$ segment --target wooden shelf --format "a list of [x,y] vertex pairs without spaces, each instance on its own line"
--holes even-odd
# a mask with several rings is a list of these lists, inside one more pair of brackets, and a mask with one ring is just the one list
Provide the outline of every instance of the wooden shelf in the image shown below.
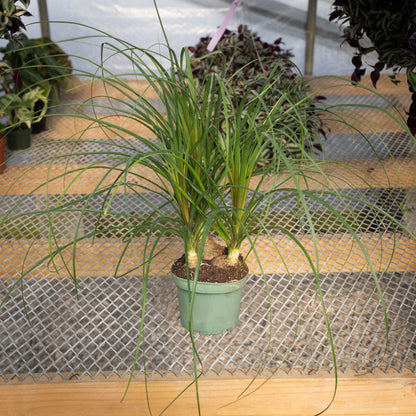
[[[105,381],[101,382],[70,382],[0,385],[1,416],[79,416],[111,416],[150,415],[146,402],[145,385],[144,381],[134,381],[131,385],[124,403],[120,402],[126,387],[126,381]],[[250,382],[250,378],[211,377],[200,381],[201,405],[202,415],[253,416],[306,416],[313,415],[323,410],[331,401],[334,391],[334,379],[330,377],[272,378],[259,389],[242,400],[235,401]],[[360,377],[340,378],[337,392],[334,402],[324,415],[328,416],[414,416],[416,407],[416,377],[384,377]],[[150,402],[153,415],[159,415],[168,404],[189,385],[190,379],[180,378],[176,380],[150,381],[148,387]],[[163,414],[170,416],[198,415],[194,390],[192,386]],[[265,379],[255,381],[252,389],[260,385]]]

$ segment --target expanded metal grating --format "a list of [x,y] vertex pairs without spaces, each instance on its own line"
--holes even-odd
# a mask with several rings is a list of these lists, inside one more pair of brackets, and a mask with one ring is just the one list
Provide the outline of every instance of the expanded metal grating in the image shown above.
[[[405,233],[395,233],[394,220],[403,220],[414,171],[412,143],[406,134],[387,130],[367,134],[365,139],[357,133],[330,132],[323,142],[325,159],[359,162],[371,177],[376,152],[380,158],[397,162],[394,167],[397,171],[386,185],[381,178],[374,188],[359,187],[343,192],[347,198],[322,193],[320,202],[310,197],[307,202],[331,263],[321,263],[320,284],[324,295],[340,372],[416,372],[416,306],[415,249],[413,240]],[[147,206],[132,195],[114,195],[107,219],[118,231],[103,231],[92,245],[90,241],[81,244],[76,255],[78,277],[76,294],[75,285],[57,262],[62,277],[56,277],[52,264],[35,268],[21,286],[15,279],[21,272],[35,265],[47,252],[49,231],[46,214],[36,220],[23,216],[7,227],[0,228],[0,296],[10,295],[0,310],[0,359],[1,377],[5,380],[61,376],[65,379],[129,374],[133,363],[141,316],[142,277],[137,267],[139,254],[128,254],[123,265],[126,270],[137,268],[124,277],[114,278],[114,266],[120,252],[120,239],[128,228],[125,218],[117,214],[126,210],[139,216],[149,213]],[[196,336],[196,344],[206,373],[223,373],[268,374],[272,372],[311,374],[334,370],[327,329],[323,317],[315,280],[302,253],[286,243],[283,235],[276,235],[276,241],[281,243],[291,263],[290,273],[286,273],[278,254],[267,242],[259,241],[258,251],[266,266],[266,275],[262,276],[257,266],[251,267],[251,275],[244,290],[239,326],[232,331],[216,336]],[[34,146],[26,152],[14,154],[0,180],[0,215],[15,207],[15,213],[33,212],[59,200],[61,196],[52,192],[46,201],[44,191],[25,197],[26,189],[16,189],[6,194],[10,183],[23,173],[36,183],[36,178],[51,169],[64,168],[72,163],[82,166],[101,160],[100,153],[123,140],[133,144],[133,138],[114,138],[92,137],[85,143],[61,143],[62,127],[71,131],[73,121],[69,119],[34,137]],[[172,260],[166,249],[155,261],[148,287],[145,330],[146,371],[150,374],[193,374],[191,346],[188,333],[180,325],[175,289],[167,267]],[[351,213],[350,224],[356,232],[368,236],[369,256],[386,253],[387,259],[376,257],[377,273],[389,320],[389,330],[387,339],[385,318],[371,273],[364,267],[366,259],[355,255],[348,241],[345,226],[329,216],[323,203],[329,203],[342,213]],[[268,222],[284,225],[297,235],[309,238],[310,232],[307,216],[298,215],[296,197],[292,196],[271,204]],[[98,217],[92,211],[80,218],[77,212],[57,214],[55,220],[56,238],[65,241],[77,232],[83,235],[93,231]],[[328,98],[351,104],[370,103],[384,105],[380,97],[345,95]],[[371,206],[381,202],[388,206],[391,217],[375,215]],[[67,155],[76,154],[69,159],[63,157],[45,168],[45,154]],[[89,208],[100,208],[104,197],[95,197],[89,203]],[[138,359],[135,371],[136,376],[144,371],[142,360]],[[84,183],[76,195],[88,195],[88,183]],[[153,205],[163,206],[163,201],[148,193]],[[181,248],[176,241],[168,241],[169,246],[180,252]],[[70,202],[75,196],[68,194],[60,203]],[[399,248],[392,258],[388,258],[392,246]],[[357,201],[361,195],[367,196],[368,204]],[[137,235],[137,248],[143,235]],[[404,186],[402,178],[410,178]],[[29,250],[28,258],[21,257]]]
[[[141,310],[141,280],[137,275],[116,280],[106,277],[80,279],[78,300],[75,296],[73,283],[68,279],[31,279],[25,282],[26,306],[32,327],[27,323],[19,290],[15,290],[2,311],[1,352],[2,376],[7,381],[17,377],[21,380],[30,375],[37,379],[43,375],[53,379],[58,374],[67,379],[88,375],[95,378],[98,374],[125,376],[131,368],[135,353]],[[236,329],[218,336],[196,336],[196,343],[206,373],[242,372],[249,374],[255,371],[261,374],[279,370],[289,373],[313,374],[323,370],[333,371],[333,364],[325,325],[322,319],[313,275],[292,275],[293,282],[285,275],[267,276],[271,300],[269,306],[263,277],[252,275],[244,292],[239,325]],[[383,278],[382,288],[391,321],[389,341],[386,346],[385,323],[380,303],[369,274],[351,275],[341,273],[322,277],[322,288],[328,291],[327,302],[340,371],[372,371],[377,368],[383,371],[416,371],[416,283],[413,274],[390,273]],[[174,284],[168,276],[151,278],[149,282],[146,318],[146,368],[149,374],[158,373],[164,376],[171,372],[178,376],[193,371],[192,357],[189,335],[180,325]],[[139,360],[136,373],[143,372],[143,363]],[[271,328],[269,316],[270,308],[273,312],[273,323]],[[8,284],[2,280],[2,294]],[[296,287],[297,299],[294,293],[292,283]]]

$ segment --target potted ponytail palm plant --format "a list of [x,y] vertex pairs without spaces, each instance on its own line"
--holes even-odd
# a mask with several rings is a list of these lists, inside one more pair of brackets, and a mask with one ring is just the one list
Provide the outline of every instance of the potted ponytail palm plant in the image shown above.
[[[123,231],[125,247],[116,266],[115,275],[119,275],[124,256],[138,235],[147,234],[141,265],[145,281],[147,280],[152,259],[159,250],[158,244],[165,237],[177,236],[183,243],[184,255],[173,263],[172,270],[184,313],[180,321],[191,332],[197,330],[204,334],[215,334],[234,327],[238,319],[239,302],[248,271],[245,261],[247,254],[240,251],[243,242],[248,241],[251,250],[255,250],[255,241],[261,233],[280,232],[299,242],[282,224],[266,225],[267,214],[276,202],[295,197],[301,210],[306,212],[306,220],[313,230],[313,223],[304,195],[326,206],[319,193],[304,191],[299,184],[301,177],[304,182],[314,170],[321,172],[321,163],[315,163],[307,151],[317,136],[313,124],[321,125],[317,110],[304,112],[305,105],[312,97],[303,94],[297,102],[293,97],[299,92],[299,80],[293,76],[293,86],[287,76],[287,62],[268,68],[255,90],[241,91],[236,100],[234,78],[239,72],[226,76],[228,62],[222,61],[222,66],[201,76],[201,71],[195,71],[199,61],[208,56],[190,58],[190,51],[184,47],[179,56],[171,49],[158,13],[165,39],[167,53],[140,48],[118,39],[119,44],[105,43],[110,55],[128,59],[134,69],[134,76],[145,80],[149,89],[154,91],[160,101],[158,105],[130,86],[126,79],[106,71],[104,55],[99,73],[89,74],[104,85],[104,91],[115,91],[116,95],[96,96],[81,105],[83,110],[73,116],[89,121],[90,125],[116,137],[120,141],[110,140],[110,149],[102,154],[107,164],[99,164],[103,179],[86,196],[71,195],[71,202],[63,203],[76,179],[71,180],[55,206],[48,205],[51,247],[43,261],[64,257],[62,253],[70,246],[76,252],[77,243],[89,238],[93,240],[108,232]],[[38,88],[24,96],[0,97],[4,106],[14,118],[13,124],[30,123],[32,106],[21,108],[23,104],[45,96],[42,89]],[[79,221],[72,243],[61,243],[54,236],[54,217],[66,211],[80,210]],[[116,194],[122,191],[132,194],[149,208],[147,216],[138,216],[130,212],[127,204],[125,213],[112,212],[111,204]],[[95,228],[88,233],[80,232],[83,215],[96,214]],[[221,307],[210,298],[217,287],[225,285],[225,308]],[[96,162],[81,170],[69,166],[64,173],[81,179],[84,172],[97,169]],[[280,81],[284,88],[275,102],[271,104],[268,95]],[[125,216],[123,225],[108,225],[107,215]],[[81,131],[78,138],[69,138],[68,142],[81,143],[90,141],[84,137],[87,131]],[[353,233],[353,228],[335,209],[333,213],[345,227]],[[100,209],[89,207],[95,197],[105,197]],[[63,153],[51,156],[50,163],[72,155]],[[76,268],[67,265],[66,269],[76,283]],[[119,123],[104,114],[115,110]],[[45,186],[61,179],[50,174]],[[209,311],[198,312],[198,303],[205,303]],[[231,318],[230,299],[235,297],[236,304]],[[271,149],[269,163],[264,163],[264,153]],[[136,131],[137,126],[145,127],[146,135]],[[2,224],[13,218],[12,213],[3,218]],[[377,204],[371,204],[372,209],[381,210]],[[283,176],[271,175],[277,172],[286,172]],[[291,187],[287,185],[289,180],[296,184]],[[140,174],[139,167],[149,174]],[[125,127],[128,121],[133,127]]]
[[[203,334],[216,334],[235,327],[237,323],[242,289],[245,283],[248,270],[240,251],[241,245],[248,235],[247,224],[261,222],[261,217],[266,211],[256,212],[260,203],[268,196],[260,191],[261,178],[257,189],[250,189],[250,183],[253,176],[263,177],[274,169],[275,164],[271,163],[261,169],[260,162],[271,140],[268,134],[274,126],[272,119],[280,105],[271,109],[266,107],[262,98],[266,87],[254,98],[248,90],[235,108],[229,86],[223,78],[212,75],[202,81],[201,97],[196,96],[192,100],[194,107],[191,112],[190,125],[194,125],[194,119],[204,120],[203,129],[197,128],[192,135],[194,141],[186,154],[194,156],[183,166],[187,172],[191,194],[197,189],[196,198],[183,200],[183,189],[177,189],[181,199],[177,208],[185,202],[190,211],[199,210],[194,218],[187,214],[180,219],[180,226],[187,232],[183,236],[186,249],[185,260],[175,262],[173,269],[175,282],[178,288],[182,325],[188,329],[194,329]],[[187,69],[184,86],[196,92],[198,84],[192,74],[188,52],[185,50]],[[208,235],[212,230],[223,242],[225,246],[216,244]],[[187,220],[189,216],[194,223],[191,228],[197,232],[188,236]],[[272,72],[271,77],[269,85],[278,82],[279,74]],[[259,113],[267,111],[267,116],[260,124],[257,120]],[[201,102],[203,107],[209,111],[202,115],[196,110]],[[202,176],[209,181],[199,188]],[[188,172],[188,162],[192,165],[197,162]],[[184,146],[179,143],[178,149]]]
[[[195,76],[193,66],[198,58],[191,59],[189,50],[184,47],[179,56],[171,49],[166,35],[167,54],[144,49],[140,49],[121,41],[121,46],[106,44],[113,55],[123,56],[131,61],[136,77],[143,78],[162,103],[158,106],[134,89],[121,77],[109,74],[95,75],[104,86],[122,95],[111,100],[106,106],[101,100],[109,96],[98,97],[83,104],[84,109],[91,106],[93,110],[81,111],[76,117],[85,119],[106,132],[111,131],[122,143],[110,143],[115,152],[106,153],[105,158],[114,159],[103,175],[103,181],[116,173],[114,182],[92,189],[87,199],[82,195],[68,205],[49,206],[51,237],[54,233],[53,220],[56,214],[78,203],[85,204],[79,218],[91,211],[88,204],[96,197],[104,195],[105,201],[97,218],[95,229],[88,234],[75,233],[73,246],[87,238],[97,238],[105,232],[105,220],[111,212],[111,203],[116,193],[127,189],[152,209],[147,217],[135,218],[133,214],[125,213],[126,249],[135,242],[134,238],[145,231],[149,236],[143,253],[142,266],[146,280],[153,256],[162,237],[176,236],[183,242],[184,256],[174,262],[172,269],[180,300],[182,325],[191,331],[198,331],[203,334],[215,334],[234,328],[238,321],[241,295],[248,271],[245,261],[247,253],[240,253],[242,242],[248,239],[254,244],[255,236],[263,230],[269,206],[280,183],[270,184],[266,191],[263,187],[268,175],[281,169],[294,169],[292,154],[298,165],[302,163],[307,143],[312,143],[316,133],[307,127],[311,121],[302,110],[306,97],[294,103],[291,89],[298,91],[299,79],[288,80],[286,65],[276,65],[268,70],[259,87],[242,92],[236,101],[232,77],[226,76],[226,65],[218,72]],[[272,88],[284,79],[285,90],[272,106],[266,98]],[[145,127],[151,133],[152,139],[124,126],[123,119]],[[51,250],[46,260],[59,256],[69,246],[65,243]],[[109,117],[96,117],[100,112],[114,109],[120,122],[116,124]],[[148,193],[155,194],[161,204],[156,206],[148,199]],[[136,172],[139,167],[152,173],[148,176]],[[264,155],[272,148],[268,163],[263,163]],[[117,274],[124,258],[122,254],[115,272]],[[88,141],[82,134],[75,142]],[[213,297],[213,293],[225,290],[225,294]],[[126,141],[126,136],[135,138],[133,142]],[[49,176],[48,183],[59,179]],[[287,147],[299,150],[288,153]],[[275,140],[277,129],[281,140]],[[117,226],[110,226],[107,231],[115,230]],[[71,157],[61,154],[53,158]],[[69,167],[66,174],[74,173]],[[302,141],[297,134],[302,131]],[[92,165],[85,170],[96,168]]]
[[[137,347],[144,349],[147,286],[154,258],[163,250],[168,250],[180,240],[185,254],[173,262],[172,273],[178,289],[182,325],[189,330],[194,360],[194,382],[198,383],[197,355],[193,331],[203,334],[218,334],[237,325],[240,298],[248,273],[246,262],[250,250],[262,268],[256,243],[260,237],[272,237],[277,234],[288,237],[303,253],[313,275],[326,326],[335,369],[335,349],[320,282],[318,261],[314,261],[319,247],[309,200],[328,210],[353,238],[365,253],[366,249],[354,227],[324,196],[341,199],[345,206],[358,198],[338,189],[337,183],[346,186],[347,181],[334,175],[336,183],[331,187],[331,172],[323,169],[324,160],[315,160],[307,151],[317,135],[310,124],[315,113],[302,110],[311,96],[302,96],[299,101],[294,100],[291,87],[298,91],[298,80],[293,85],[285,79],[285,90],[272,104],[265,97],[286,73],[278,64],[268,71],[259,88],[242,92],[236,101],[232,74],[226,78],[226,62],[215,72],[208,71],[201,79],[194,75],[195,61],[186,47],[178,56],[172,49],[161,24],[166,46],[157,45],[157,51],[137,47],[119,39],[102,44],[102,62],[97,63],[97,72],[91,75],[105,91],[80,104],[73,118],[85,120],[88,126],[66,141],[70,146],[64,147],[61,140],[59,150],[47,155],[44,161],[51,166],[64,160],[65,172],[50,169],[43,188],[49,201],[46,211],[33,211],[32,216],[47,215],[49,226],[47,253],[37,259],[35,265],[23,271],[7,293],[44,262],[71,277],[77,288],[77,251],[80,244],[95,241],[105,234],[121,236],[124,243],[112,274],[119,276],[140,270],[143,282],[141,319]],[[279,202],[284,204],[291,198],[295,199],[297,212],[293,215],[310,229],[315,252],[310,254],[298,236],[283,222],[267,223],[268,214]],[[116,75],[106,69],[106,61],[114,57],[127,59],[134,70],[133,77],[145,80],[147,87],[158,97],[158,103],[131,85],[125,77]],[[76,154],[91,162],[81,166],[69,163],[72,153],[64,151],[94,141],[87,134],[91,128],[100,129],[106,148],[100,152],[76,149]],[[70,239],[60,239],[55,219],[76,211],[79,215]],[[89,172],[100,176],[85,195],[72,191],[78,180],[82,181]],[[365,200],[364,194],[363,201],[374,214],[395,222],[384,205]],[[0,221],[2,226],[24,214],[11,210]],[[139,254],[135,267],[125,267],[130,249]],[[48,193],[55,183],[60,187],[64,178],[68,178],[59,197]],[[94,218],[94,227],[89,230],[82,226],[84,217]],[[383,298],[376,272],[370,267],[375,283],[375,291]],[[113,201],[121,195],[124,211],[114,208]],[[226,287],[217,300],[212,297],[219,287]],[[265,152],[271,149],[269,163],[263,163]],[[248,244],[248,250],[242,253],[243,242]],[[308,182],[322,186],[317,190]],[[139,204],[141,209],[138,214],[135,209]]]

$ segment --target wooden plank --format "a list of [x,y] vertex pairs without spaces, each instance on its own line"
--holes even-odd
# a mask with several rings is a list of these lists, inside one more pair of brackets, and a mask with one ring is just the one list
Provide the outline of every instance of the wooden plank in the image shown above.
[[[276,184],[282,183],[283,187],[294,189],[298,186],[300,189],[321,190],[325,190],[329,191],[338,189],[363,188],[392,188],[397,187],[410,188],[415,186],[416,159],[388,159],[384,160],[370,159],[363,159],[361,160],[348,160],[336,162],[324,162],[307,166],[302,170],[303,177],[300,175],[294,175],[290,176],[283,174],[268,176],[264,182],[261,189],[265,190],[269,189]],[[257,179],[253,178],[251,182],[251,187],[255,187]]]
[[[339,162],[324,162],[303,167],[302,175],[294,175],[290,178],[288,174],[269,175],[262,185],[261,190],[267,190],[280,183],[283,188],[294,188],[298,185],[301,189],[322,190],[328,190],[352,188],[385,188],[397,187],[410,188],[415,185],[416,159],[381,160],[373,159],[364,159]],[[84,165],[70,165],[58,164],[51,166],[43,164],[36,166],[8,166],[0,179],[4,184],[0,186],[0,195],[11,194],[29,194],[44,195],[46,191],[45,181],[50,178],[47,191],[51,194],[59,194],[63,192],[70,194],[88,193],[98,185],[105,174],[109,172],[109,167],[97,167],[83,171]],[[149,168],[135,167],[131,169],[134,174],[126,177],[128,181],[139,193],[143,187],[153,190],[157,187],[148,181],[161,182]],[[113,182],[117,176],[117,171],[109,174],[101,186],[107,185]],[[258,178],[254,177],[251,182],[251,188],[255,187],[258,182]],[[119,192],[131,192],[131,190],[120,187]],[[31,181],[26,180],[29,174]]]
[[[376,271],[416,272],[416,241],[407,235],[384,234],[382,238],[374,234],[360,234],[360,243],[349,235],[339,234],[322,234],[314,241],[311,235],[297,235],[299,242],[303,245],[310,256],[315,268],[321,273],[350,272],[370,271],[370,267],[360,245],[365,248],[372,265]],[[255,244],[265,274],[283,274],[288,271],[292,273],[310,273],[312,269],[304,253],[292,239],[280,234],[273,241],[268,237],[260,238]],[[118,239],[104,239],[93,245],[86,241],[78,243],[76,255],[76,268],[78,277],[112,276],[119,257],[123,251],[125,245]],[[3,273],[2,278],[19,277],[22,269],[21,261],[25,260],[25,271],[37,264],[43,256],[47,256],[49,248],[47,241],[43,239],[34,241],[26,240],[0,240],[1,258]],[[182,244],[173,244],[168,240],[161,240],[159,247],[169,244],[169,248],[153,261],[149,275],[169,275],[171,263],[183,253]],[[141,263],[144,246],[144,238],[138,238],[125,253],[119,273],[126,272]],[[29,277],[58,277],[49,263],[40,264]],[[254,253],[251,253],[247,260],[250,271],[256,274],[261,272]],[[56,266],[60,271],[59,277],[68,277],[67,273],[60,258],[56,258]],[[72,246],[61,253],[72,268]],[[247,243],[242,247],[243,253],[248,250]],[[319,253],[318,260],[314,252]],[[25,257],[29,249],[30,255]]]
[[407,79],[405,74],[398,74],[396,79],[400,81],[398,85],[392,83],[388,75],[382,73],[378,81],[376,90],[373,86],[369,74],[363,77],[358,86],[352,84],[349,75],[341,77],[330,76],[316,77],[309,78],[308,80],[314,92],[322,88],[326,89],[320,93],[325,96],[335,95],[333,96],[364,95],[370,95],[376,93],[385,95],[389,94],[390,95],[409,94]]
[[[136,135],[147,138],[155,137],[153,133],[139,122],[130,116],[122,115],[98,115],[97,117],[104,120],[104,123],[111,123],[117,126],[117,129],[112,129],[104,128],[105,124],[99,124],[75,115],[60,115],[57,118],[53,113],[48,116],[48,130],[40,134],[39,137],[51,140],[80,139],[96,139],[105,138],[115,139],[121,137],[132,137]],[[401,124],[390,116],[378,109],[368,109],[364,108],[344,109],[340,107],[336,109],[337,116],[331,115],[327,113],[322,116],[325,126],[331,134],[357,134],[358,131],[364,134],[387,132],[401,132],[405,124],[407,105],[404,110],[399,113],[395,113],[390,108],[389,113],[397,118],[402,117]],[[96,110],[99,114],[100,110],[98,106]]]
[[[84,194],[89,193],[98,186],[103,188],[114,183],[120,173],[120,170],[115,170],[110,167],[97,166],[86,169],[86,165],[73,165],[65,166],[64,164],[51,166],[43,164],[36,166],[9,166],[2,175],[5,185],[0,187],[0,194],[16,194],[20,195],[29,194],[41,195],[50,194]],[[137,175],[127,175],[127,181],[132,186],[136,186],[137,192],[141,191],[140,186],[145,186],[152,190],[157,188],[151,184],[151,181],[159,182],[154,172],[147,168],[140,167],[140,169],[131,169],[147,179],[142,181]],[[132,192],[130,188],[129,190],[120,185],[119,192]],[[26,179],[30,175],[30,182]]]
[[[121,137],[126,138],[133,137],[135,135],[146,138],[154,137],[150,130],[130,116],[122,115],[99,115],[98,118],[103,119],[105,124],[99,124],[93,120],[86,119],[81,116],[61,115],[57,116],[50,114],[47,119],[48,130],[39,134],[39,138],[51,140],[60,140],[64,141],[69,139],[74,140],[83,140],[116,139]],[[117,129],[110,129],[105,127],[107,123],[111,123],[117,126]],[[101,111],[98,107],[96,111]],[[77,148],[77,152],[82,151]]]
[[85,80],[77,78],[74,78],[74,84],[71,89],[70,89],[63,94],[61,100],[73,102],[75,99],[79,99],[81,103],[84,100],[90,99],[91,97],[108,96],[119,99],[126,98],[126,94],[131,95],[134,93],[129,91],[130,87],[135,93],[148,99],[158,99],[158,94],[154,89],[150,87],[149,83],[143,78],[134,78],[122,78],[122,82],[126,83],[126,87],[117,86],[118,88],[111,86],[109,82],[104,83],[102,80]]
[[[323,118],[325,127],[329,129],[330,134],[355,134],[359,133],[368,135],[373,133],[402,132],[406,123],[406,117],[405,109],[397,113],[390,109],[389,112],[390,116],[387,116],[385,113],[378,109],[372,109],[356,107],[355,109],[348,109],[340,107],[335,109],[336,116],[330,116],[324,113]],[[400,123],[392,117],[399,119],[398,117],[402,117]]]
[[[416,241],[408,235],[385,234],[382,238],[375,234],[359,234],[359,242],[350,235],[346,234],[319,234],[315,242],[311,235],[296,236],[309,255],[317,271],[325,273],[347,272],[352,273],[364,271],[370,271],[372,266],[376,271],[416,271]],[[304,253],[295,242],[286,236],[282,237],[279,236],[274,243],[268,238],[261,238],[256,243],[256,249],[259,253],[263,269],[267,273],[283,273],[287,270],[291,273],[311,273],[311,267]],[[250,254],[248,260],[250,271],[254,273],[260,273],[254,254]],[[371,263],[371,268],[367,260],[366,255]],[[365,256],[363,247],[367,251]]]
[[[147,406],[144,381],[133,381],[124,403],[120,401],[127,383],[122,381],[110,381],[106,382],[72,382],[0,385],[1,416],[72,416],[76,415],[89,416],[110,416],[151,415]],[[202,379],[199,384],[201,409],[203,416],[225,415],[230,416],[284,416],[313,415],[325,409],[331,400],[334,390],[334,380],[330,378],[273,378],[256,391],[241,400],[235,401],[247,386],[250,380],[223,377]],[[386,376],[381,378],[362,377],[341,378],[333,405],[326,411],[325,416],[414,416],[416,407],[416,377],[394,377],[390,378]],[[189,385],[189,380],[182,378],[175,380],[149,381],[148,388],[151,409],[153,415],[159,415],[168,404]],[[192,385],[164,414],[170,416],[198,415],[195,397],[195,390]],[[254,382],[253,388],[258,387],[264,379]]]

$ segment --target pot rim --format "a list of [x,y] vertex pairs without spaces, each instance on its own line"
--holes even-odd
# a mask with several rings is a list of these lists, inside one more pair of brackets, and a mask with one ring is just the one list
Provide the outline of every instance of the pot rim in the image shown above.
[[[249,273],[247,273],[246,276],[239,280],[235,280],[230,282],[204,282],[196,281],[196,293],[226,293],[238,290],[243,287],[246,283],[248,278]],[[177,287],[183,290],[188,290],[188,281],[189,283],[189,287],[192,289],[195,282],[193,280],[185,279],[177,276],[173,273],[171,273],[173,277],[175,283]]]

